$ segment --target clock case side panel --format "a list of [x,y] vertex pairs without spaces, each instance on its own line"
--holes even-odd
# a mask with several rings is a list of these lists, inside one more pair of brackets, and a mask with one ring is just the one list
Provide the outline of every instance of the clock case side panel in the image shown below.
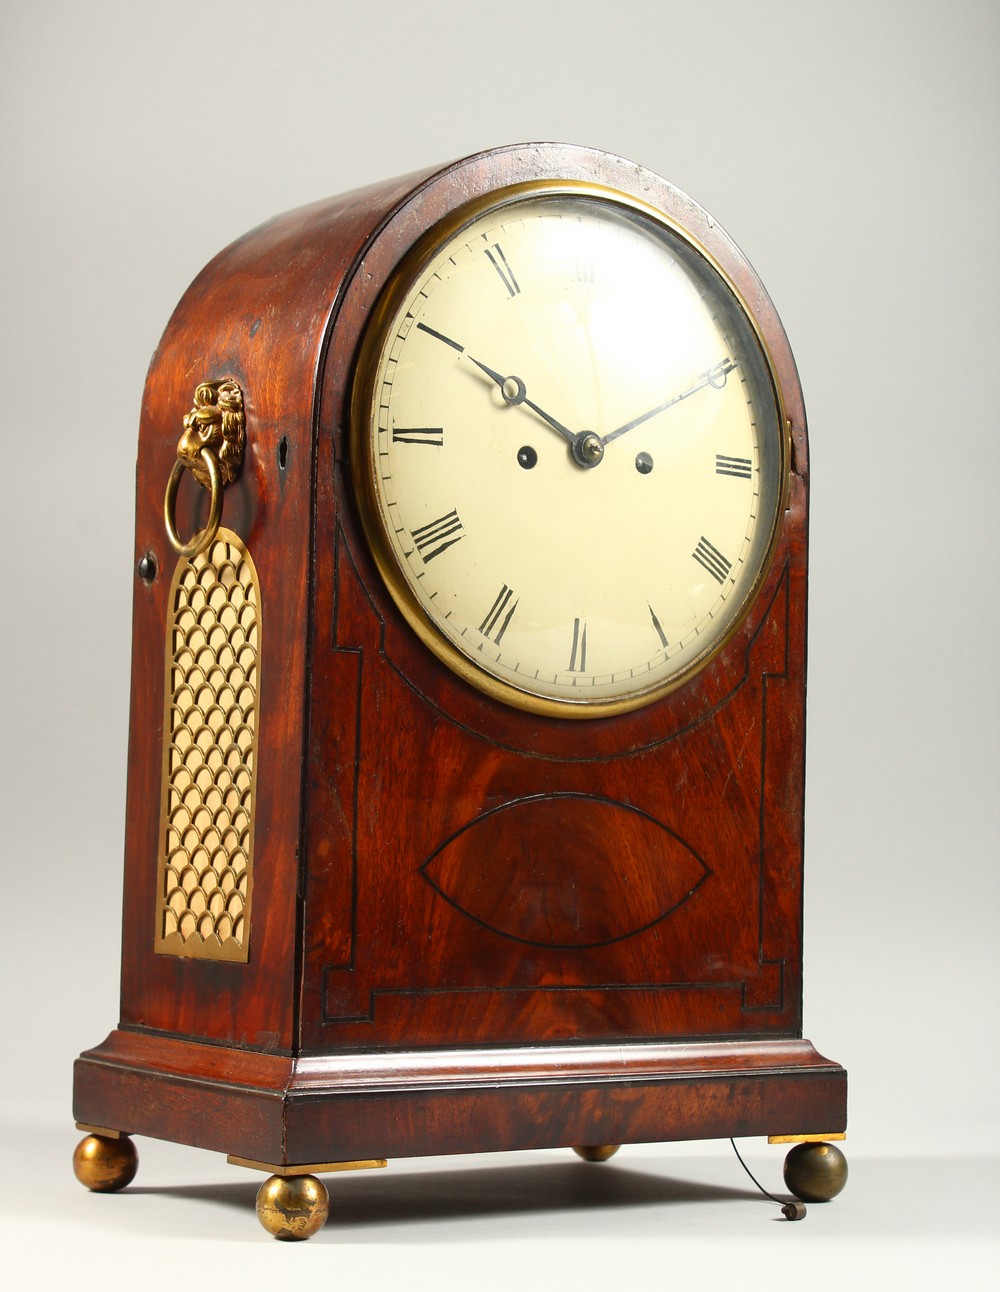
[[[137,461],[134,572],[143,557],[153,556],[157,574],[149,581],[135,576],[123,915],[120,1030],[78,1061],[74,1113],[81,1122],[135,1127],[137,1110],[118,1109],[105,1086],[106,1057],[119,1054],[123,1033],[168,1035],[224,1047],[289,1054],[295,1049],[299,930],[299,865],[312,521],[315,387],[330,314],[346,270],[378,221],[420,177],[410,176],[286,213],[239,238],[205,267],[179,302],[151,362],[143,398]],[[167,541],[163,520],[164,492],[197,384],[233,377],[244,391],[247,445],[240,475],[224,492],[222,525],[242,538],[254,563],[259,583],[262,652],[259,662],[253,884],[246,964],[154,952],[158,905],[157,860],[160,850],[166,640],[171,582],[179,560]],[[177,531],[185,537],[206,524],[209,494],[185,474],[177,497]],[[142,1074],[142,1050],[129,1043],[129,1072]]]
[[[723,710],[745,686],[746,661],[756,653],[758,720],[746,749],[731,746],[750,796],[759,795],[769,837],[760,839],[759,876],[747,890],[746,910],[731,908],[753,950],[751,972],[740,982],[723,982],[724,1008],[715,1009],[701,983],[674,1026],[674,1036],[801,1036],[801,961],[807,477],[804,409],[791,353],[773,307],[749,266],[735,284],[761,321],[784,396],[792,443],[787,508],[772,566],[755,608],[724,655],[690,684],[639,715],[585,722],[531,719],[479,694],[447,672],[410,634],[381,585],[360,530],[350,481],[350,395],[359,334],[391,270],[434,222],[499,188],[544,177],[596,182],[630,191],[657,206],[670,186],[618,157],[553,145],[497,151],[464,161],[414,192],[367,248],[362,269],[346,286],[325,364],[317,453],[317,563],[314,658],[311,673],[310,766],[326,770],[308,788],[302,1047],[308,1052],[390,1046],[550,1042],[580,1038],[557,1012],[568,997],[549,990],[542,1020],[535,1009],[524,1025],[493,1024],[490,993],[456,994],[443,906],[430,920],[420,952],[422,983],[397,972],[397,991],[362,971],[364,940],[378,939],[392,955],[402,940],[386,852],[414,851],[417,819],[440,811],[449,773],[461,784],[468,753],[500,769],[486,788],[495,807],[506,793],[504,759],[526,754],[540,771],[538,785],[561,792],[586,781],[586,770],[571,752],[586,727],[589,763],[637,769],[649,786],[684,775],[686,729]],[[717,224],[685,196],[669,190],[677,212],[719,260],[746,263]],[[426,796],[398,796],[392,751],[408,745],[427,762]],[[606,1036],[662,1036],[639,1006],[608,1017]],[[358,763],[379,745],[376,802],[358,781]],[[634,1000],[666,999],[658,985],[640,982]],[[475,1035],[456,1031],[475,1017],[483,1021]],[[561,777],[558,768],[575,762],[581,773]],[[580,1007],[600,1013],[605,1005],[588,999]],[[475,816],[474,785],[466,796]],[[623,730],[633,748],[623,752]]]

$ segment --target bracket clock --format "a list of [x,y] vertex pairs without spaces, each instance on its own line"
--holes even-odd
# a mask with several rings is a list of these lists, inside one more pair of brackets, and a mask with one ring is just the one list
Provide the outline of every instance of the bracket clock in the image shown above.
[[205,268],[179,303],[150,366],[140,426],[120,1026],[75,1065],[76,1172],[91,1188],[120,1188],[135,1171],[134,1133],[210,1149],[267,1172],[257,1209],[271,1233],[303,1238],[326,1218],[327,1192],[317,1175],[405,1156],[566,1146],[595,1161],[629,1142],[763,1135],[794,1142],[785,1177],[799,1196],[830,1197],[842,1183],[847,1074],[801,1037],[802,887],[808,466],[804,409],[789,344],[760,281],[727,234],[692,200],[641,167],[583,147],[506,147],[284,214],[236,241]]

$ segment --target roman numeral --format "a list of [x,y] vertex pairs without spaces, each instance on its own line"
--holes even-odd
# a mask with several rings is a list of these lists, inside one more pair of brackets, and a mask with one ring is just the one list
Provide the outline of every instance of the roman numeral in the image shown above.
[[653,627],[664,649],[670,644],[663,630],[659,620],[651,605],[648,605],[648,608]]
[[499,646],[518,604],[511,589],[505,583],[501,589],[483,622],[479,625],[479,632]]
[[392,443],[415,444],[424,444],[443,447],[443,428],[431,428],[427,427],[407,428],[394,427],[392,434]]
[[511,298],[519,294],[520,288],[514,275],[499,244],[495,243],[492,248],[485,248],[485,253],[502,280]]
[[574,622],[572,646],[568,671],[573,672],[586,672],[587,632],[586,623],[577,618]]
[[748,458],[733,457],[716,453],[716,474],[747,479],[751,478],[752,472],[752,460]]
[[586,258],[577,258],[575,261],[575,277],[576,281],[582,284],[591,285],[595,284],[595,275],[594,262]]
[[411,530],[413,540],[425,564],[439,555],[464,537],[464,528],[456,510],[452,510],[445,515],[425,525]]
[[723,556],[703,535],[699,541],[692,555],[717,582],[722,584],[729,575],[732,563]]

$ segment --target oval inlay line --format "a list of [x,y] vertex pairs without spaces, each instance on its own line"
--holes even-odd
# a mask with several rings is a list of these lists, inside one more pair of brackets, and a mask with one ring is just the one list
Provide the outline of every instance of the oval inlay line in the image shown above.
[[711,872],[699,855],[666,825],[641,810],[622,802],[575,793],[525,797],[475,817],[436,850],[419,868],[430,884],[463,915],[501,936],[534,945],[562,949],[596,947],[634,936],[665,918],[686,901]]

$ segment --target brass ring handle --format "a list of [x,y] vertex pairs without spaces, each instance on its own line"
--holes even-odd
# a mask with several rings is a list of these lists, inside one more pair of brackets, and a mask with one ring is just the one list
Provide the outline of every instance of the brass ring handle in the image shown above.
[[[200,382],[195,391],[193,406],[183,419],[183,432],[177,445],[177,454],[168,480],[164,502],[164,520],[169,541],[180,557],[192,559],[207,549],[217,536],[222,514],[224,488],[234,481],[242,465],[246,439],[246,423],[243,391],[235,378],[227,377],[220,381]],[[175,515],[177,492],[185,469],[190,470],[197,482],[212,493],[207,525],[185,542],[177,534]]]
[[168,480],[164,501],[164,519],[169,541],[179,556],[192,559],[208,548],[215,538],[221,521],[223,500],[223,483],[217,460],[211,449],[203,446],[200,451],[200,459],[207,471],[210,483],[211,499],[208,522],[202,530],[197,531],[186,544],[178,535],[175,522],[175,508],[177,494],[181,478],[190,464],[179,456],[175,461]]

